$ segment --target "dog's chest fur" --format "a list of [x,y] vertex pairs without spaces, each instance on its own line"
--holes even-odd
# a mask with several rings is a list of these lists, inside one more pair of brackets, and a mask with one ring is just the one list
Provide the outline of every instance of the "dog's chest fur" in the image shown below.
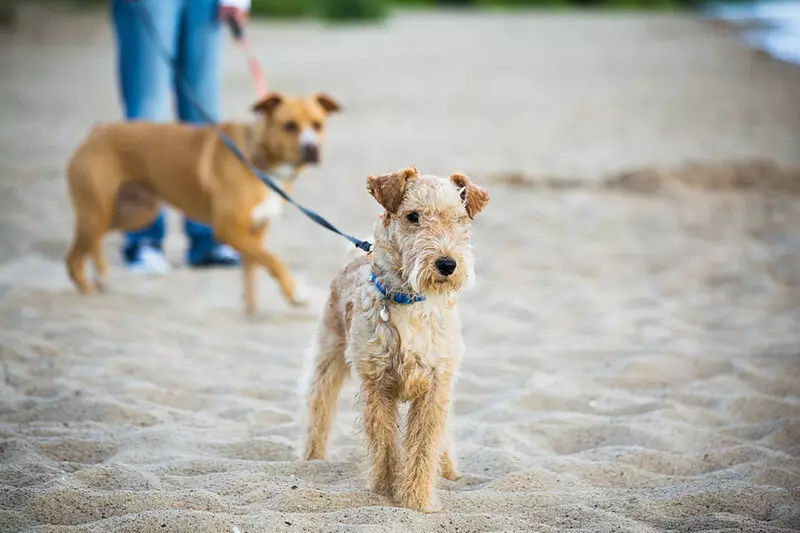
[[274,221],[280,218],[283,214],[284,200],[278,194],[273,191],[269,191],[264,199],[255,206],[251,212],[251,218],[253,225],[258,225],[270,221]]
[[446,352],[449,344],[447,332],[452,325],[453,308],[442,308],[436,305],[426,305],[426,301],[410,305],[389,305],[389,320],[396,329],[399,335],[401,343],[399,349],[412,359],[417,359],[422,365],[433,365]]
[[388,305],[389,321],[385,323],[380,317],[380,309],[383,305],[380,299],[376,299],[374,304],[376,312],[371,321],[375,330],[372,336],[378,344],[373,363],[382,371],[391,370],[390,374],[397,377],[397,392],[400,400],[409,401],[423,393],[430,386],[437,375],[442,375],[461,354],[460,324],[455,306],[444,299],[440,301],[428,301],[407,305]]
[[[271,190],[267,189],[265,197],[251,210],[251,221],[254,226],[277,220],[282,216],[285,202],[278,194]],[[295,168],[289,165],[283,165],[275,170],[273,174],[279,183],[292,179],[296,172]]]

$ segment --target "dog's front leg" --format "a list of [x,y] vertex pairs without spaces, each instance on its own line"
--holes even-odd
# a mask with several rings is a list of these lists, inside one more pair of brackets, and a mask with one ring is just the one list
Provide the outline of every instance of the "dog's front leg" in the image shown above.
[[228,221],[217,221],[214,225],[215,235],[221,241],[231,246],[243,255],[243,264],[253,263],[263,266],[277,282],[286,300],[293,305],[298,306],[307,304],[297,294],[295,281],[284,263],[263,248],[262,239],[258,236],[253,234],[246,222],[239,224]]
[[[255,315],[258,311],[257,285],[258,265],[249,255],[243,255],[242,260],[243,286],[243,297],[246,314],[251,315]],[[267,227],[263,226],[252,231],[254,237],[263,244],[263,237]]]
[[242,256],[243,288],[243,297],[246,315],[255,315],[258,311],[257,284],[257,263],[252,260],[248,255]]
[[390,497],[394,497],[394,492],[399,452],[398,447],[398,415],[396,398],[387,393],[386,387],[382,387],[381,380],[387,377],[362,376],[361,399],[363,405],[364,429],[366,434],[371,464],[370,473],[371,491]]
[[405,438],[404,463],[399,485],[399,499],[401,504],[411,509],[423,512],[434,512],[439,509],[433,494],[433,486],[439,474],[442,459],[441,446],[447,420],[449,386],[434,378],[428,390],[413,400],[408,413],[408,425]]

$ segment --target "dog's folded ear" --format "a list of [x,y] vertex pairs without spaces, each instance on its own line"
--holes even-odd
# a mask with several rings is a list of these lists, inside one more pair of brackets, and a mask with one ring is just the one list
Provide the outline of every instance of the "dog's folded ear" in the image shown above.
[[450,177],[451,181],[460,189],[461,198],[465,206],[468,215],[472,220],[482,210],[488,202],[489,198],[487,191],[473,184],[467,176],[459,173],[453,173]]
[[315,95],[315,99],[320,106],[329,114],[342,111],[342,106],[338,102],[328,95],[323,93],[319,93]]
[[418,178],[418,172],[416,168],[411,167],[404,170],[378,176],[369,176],[367,179],[367,190],[388,212],[395,213],[402,201],[406,186],[409,181]]
[[251,109],[255,112],[267,115],[271,113],[282,103],[284,99],[282,95],[278,93],[271,93],[266,96],[254,104]]

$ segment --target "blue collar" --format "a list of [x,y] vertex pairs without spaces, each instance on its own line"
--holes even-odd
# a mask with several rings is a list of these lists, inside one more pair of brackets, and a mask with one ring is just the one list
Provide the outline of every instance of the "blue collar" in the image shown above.
[[370,277],[370,280],[385,298],[395,303],[403,305],[408,305],[419,302],[426,300],[424,296],[408,293],[393,291],[389,291],[378,281],[375,273],[373,272]]

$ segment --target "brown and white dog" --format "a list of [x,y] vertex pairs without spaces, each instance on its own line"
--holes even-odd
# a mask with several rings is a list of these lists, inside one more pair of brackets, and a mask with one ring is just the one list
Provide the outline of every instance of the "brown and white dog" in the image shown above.
[[[74,241],[66,257],[68,275],[81,294],[93,291],[85,276],[85,260],[91,256],[95,273],[95,287],[102,292],[107,287],[107,265],[101,243],[102,237],[111,230],[131,231],[143,227],[156,218],[160,201],[168,203],[192,219],[211,226],[217,239],[241,253],[244,276],[244,302],[248,315],[257,312],[256,287],[257,266],[262,266],[276,279],[286,300],[295,306],[304,303],[297,293],[295,281],[282,261],[264,249],[263,241],[269,222],[282,214],[284,200],[264,185],[222,142],[212,127],[168,123],[128,122],[96,125],[70,158],[67,169],[68,188],[75,215]],[[291,192],[294,181],[306,164],[319,164],[327,116],[342,109],[335,100],[323,93],[296,99],[273,92],[252,107],[262,117],[256,125],[225,123],[220,126],[258,168],[274,176],[287,193]]]

